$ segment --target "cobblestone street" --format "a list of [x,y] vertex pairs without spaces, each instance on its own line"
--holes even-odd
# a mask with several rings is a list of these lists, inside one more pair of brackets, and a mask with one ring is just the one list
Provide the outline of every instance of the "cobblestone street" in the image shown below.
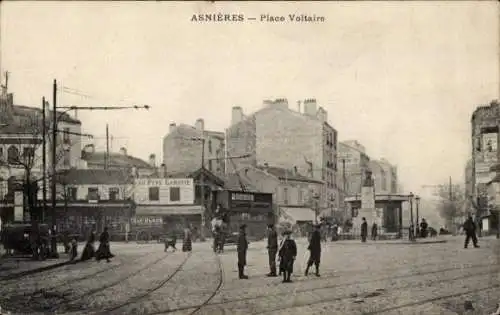
[[[264,275],[268,272],[267,255],[264,242],[250,244],[247,270],[250,280],[238,280],[235,246],[228,246],[224,254],[217,256],[211,252],[210,243],[194,243],[192,254],[177,252],[164,253],[161,244],[113,244],[112,249],[116,256],[111,263],[93,261],[65,266],[48,271],[23,277],[17,280],[2,281],[0,285],[0,305],[15,314],[149,314],[387,314],[491,314],[500,300],[500,253],[499,242],[495,240],[483,241],[479,249],[463,249],[462,238],[452,238],[446,243],[410,246],[402,244],[343,244],[329,243],[323,247],[321,277],[303,275],[307,254],[304,240],[298,240],[299,251],[292,283],[282,284],[280,278],[268,278]],[[464,313],[464,303],[471,300],[475,311]]]

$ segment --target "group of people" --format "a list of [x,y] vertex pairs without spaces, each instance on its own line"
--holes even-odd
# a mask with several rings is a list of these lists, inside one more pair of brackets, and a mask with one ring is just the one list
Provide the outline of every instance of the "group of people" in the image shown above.
[[[283,275],[283,283],[291,282],[291,276],[294,269],[294,265],[297,255],[297,245],[295,241],[292,237],[292,231],[288,229],[284,230],[282,234],[283,238],[278,246],[278,234],[274,225],[268,225],[267,246],[270,271],[267,275],[269,277],[277,277]],[[319,269],[321,257],[321,242],[322,238],[320,225],[315,225],[314,230],[310,236],[308,249],[310,253],[305,272],[305,276],[308,276],[310,268],[315,265],[315,276],[320,277]],[[246,236],[246,224],[240,226],[239,238],[237,243],[238,261],[238,271],[240,279],[248,279],[248,276],[243,272],[246,265],[246,255],[248,247],[248,242]],[[275,264],[277,259],[280,265]]]
[[[186,227],[184,230],[183,242],[182,251],[185,252],[191,252],[192,250],[192,237],[193,239],[192,233],[190,228]],[[177,237],[177,233],[174,229],[169,237],[165,238],[164,243],[164,250],[166,253],[171,246],[174,252],[178,249],[176,247]]]
[[[110,259],[114,257],[110,249],[110,235],[107,227],[105,227],[103,231],[99,237],[99,246],[97,250],[95,250],[95,242],[96,234],[93,230],[91,232],[85,246],[81,257],[81,261],[86,261],[94,258],[98,261],[104,259],[108,262],[110,262]],[[73,259],[77,257],[76,239],[73,239],[72,241],[70,257]]]

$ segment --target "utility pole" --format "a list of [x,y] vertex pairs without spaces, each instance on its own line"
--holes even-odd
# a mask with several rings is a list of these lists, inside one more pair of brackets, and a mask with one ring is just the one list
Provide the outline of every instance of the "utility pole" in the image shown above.
[[42,211],[42,222],[46,221],[45,220],[45,216],[47,212],[47,183],[46,179],[47,175],[46,164],[47,164],[46,157],[47,152],[46,149],[46,139],[47,135],[46,116],[46,101],[44,96],[42,99],[42,153],[42,181],[43,200]]
[[342,159],[342,164],[343,172],[342,170],[343,182],[343,187],[344,205],[343,203],[344,211],[344,216],[347,217],[348,217],[346,204],[345,199],[347,195],[347,191],[346,174],[345,159],[346,158]]
[[109,165],[109,127],[107,123],[106,125],[106,146],[105,163],[105,169],[108,169]]
[[52,216],[51,220],[52,226],[52,230],[51,247],[52,257],[58,258],[57,248],[56,229],[57,222],[56,219],[56,163],[57,163],[56,159],[57,151],[56,153],[57,145],[57,82],[54,78],[53,87],[53,97],[52,138],[52,178],[51,182],[52,204]]
[[201,142],[202,144],[201,165],[200,180],[201,202],[202,208],[201,223],[200,236],[201,240],[205,240],[205,235],[204,231],[205,227],[205,211],[206,213],[205,204],[205,195],[204,170],[205,148],[205,140],[204,135],[202,130]]

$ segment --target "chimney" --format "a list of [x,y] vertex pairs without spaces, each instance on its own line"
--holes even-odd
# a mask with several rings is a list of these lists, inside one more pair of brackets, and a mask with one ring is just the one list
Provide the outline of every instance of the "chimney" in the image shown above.
[[197,119],[195,124],[195,128],[200,131],[204,131],[204,120],[202,118],[198,118],[200,119]]
[[121,147],[119,151],[120,153],[121,154],[126,156],[127,154],[127,149],[125,147]]
[[173,131],[176,127],[176,123],[170,123],[169,126],[169,133],[172,133]]
[[149,159],[149,163],[151,167],[156,167],[156,155],[154,154],[150,154]]
[[274,101],[274,106],[282,108],[288,108],[288,100],[285,98],[279,98]]
[[239,106],[234,106],[232,109],[232,114],[231,125],[238,123],[243,120],[243,111],[241,107]]
[[317,111],[316,107],[317,107],[316,99],[308,99],[304,100],[304,114],[308,116],[315,117],[316,117]]

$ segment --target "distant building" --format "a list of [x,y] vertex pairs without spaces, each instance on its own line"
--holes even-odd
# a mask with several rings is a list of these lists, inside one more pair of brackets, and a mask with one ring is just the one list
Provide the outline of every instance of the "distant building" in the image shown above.
[[340,188],[345,191],[348,196],[352,196],[357,194],[361,194],[361,188],[365,177],[366,171],[370,169],[370,164],[369,166],[370,159],[365,150],[365,147],[355,140],[347,141],[339,142],[338,149],[338,168],[340,172],[340,176],[342,185]]
[[[163,139],[163,163],[169,173],[174,172],[187,172],[200,168],[202,163],[202,152],[204,156],[204,167],[217,176],[223,176],[225,169],[225,161],[224,156],[225,152],[224,145],[224,132],[218,132],[205,130],[203,119],[197,119],[195,126],[191,126],[184,124],[177,125],[174,123],[170,123],[169,132]],[[202,139],[204,139],[204,148],[202,148]]]
[[231,162],[226,165],[229,174],[245,167],[255,167],[266,164],[285,169],[295,169],[305,176],[325,183],[321,193],[323,202],[322,207],[329,207],[333,200],[334,207],[338,208],[340,203],[337,184],[338,171],[337,166],[337,132],[328,122],[327,112],[321,107],[317,108],[316,100],[308,99],[304,101],[304,111],[302,112],[299,105],[298,111],[290,109],[286,99],[277,99],[273,101],[265,100],[263,108],[248,116],[244,115],[241,107],[233,107],[231,125],[226,132],[227,156],[238,156],[249,154],[248,158],[234,160],[234,167]]
[[125,148],[121,148],[119,152],[108,152],[110,153],[95,151],[94,144],[90,144],[85,146],[81,153],[81,159],[83,162],[79,168],[98,169],[103,169],[120,170],[127,174],[132,174],[137,177],[160,176],[163,172],[162,168],[157,167],[154,154],[150,155],[150,161],[148,162],[133,156],[129,155]]
[[383,158],[379,160],[370,160],[369,165],[372,172],[374,182],[375,192],[377,194],[389,194],[398,192],[399,185],[398,180],[397,167],[393,165],[387,160]]

